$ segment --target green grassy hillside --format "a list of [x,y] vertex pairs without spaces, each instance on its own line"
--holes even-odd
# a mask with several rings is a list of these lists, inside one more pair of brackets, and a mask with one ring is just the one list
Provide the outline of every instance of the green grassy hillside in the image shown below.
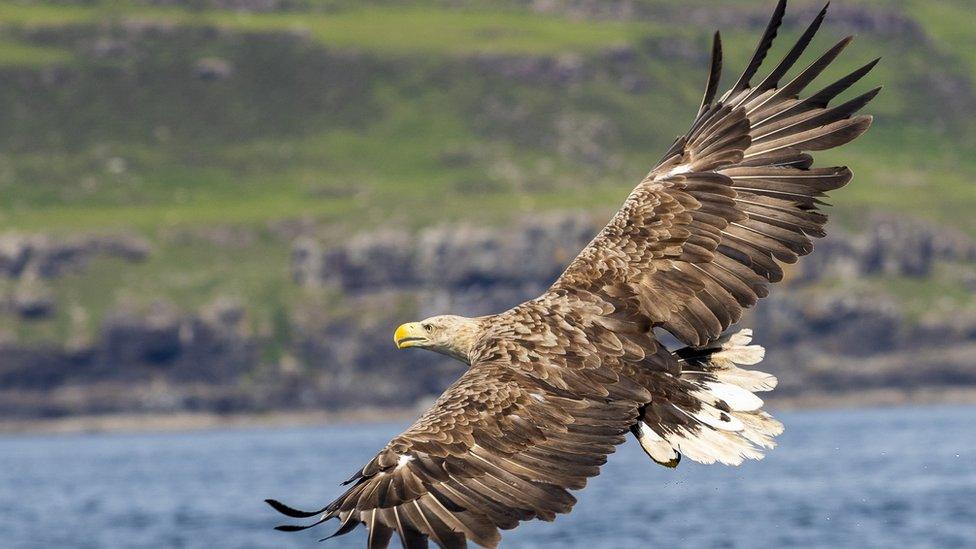
[[[28,323],[0,315],[0,326],[20,339],[59,340],[95,329],[105,312],[123,304],[139,306],[162,298],[190,309],[224,294],[245,298],[256,328],[272,332],[275,317],[297,299],[333,306],[333,296],[303,294],[287,279],[288,227],[300,218],[335,240],[378,227],[413,228],[446,220],[498,223],[530,211],[585,207],[609,212],[692,119],[705,75],[709,36],[723,14],[771,9],[773,1],[683,3],[661,0],[638,2],[646,15],[628,21],[532,11],[519,2],[396,2],[294,1],[271,13],[222,10],[217,3],[190,1],[162,6],[148,2],[91,0],[84,2],[2,2],[0,17],[0,225],[6,231],[66,234],[94,231],[133,231],[151,240],[155,250],[147,263],[123,267],[114,260],[97,261],[90,269],[49,283],[60,305],[54,319]],[[835,194],[836,214],[842,223],[857,224],[868,210],[895,211],[976,232],[974,178],[976,172],[973,75],[976,71],[976,16],[963,1],[836,2],[914,24],[922,35],[891,33],[869,26],[830,74],[839,76],[880,54],[887,58],[859,89],[887,86],[870,110],[878,117],[871,134],[823,161],[847,163],[858,173],[855,183]],[[728,82],[749,57],[762,22],[724,26]],[[828,21],[812,52],[819,53],[842,35]],[[801,23],[795,16],[773,55],[784,52]],[[243,234],[240,245],[221,244],[213,231]],[[715,10],[715,24],[702,25],[699,9]],[[84,323],[71,319],[72,308],[86,311]],[[813,5],[796,1],[795,13]]]

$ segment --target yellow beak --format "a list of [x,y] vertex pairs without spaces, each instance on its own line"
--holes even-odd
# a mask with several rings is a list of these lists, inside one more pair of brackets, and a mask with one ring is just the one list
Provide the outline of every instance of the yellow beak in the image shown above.
[[426,333],[420,323],[414,322],[403,324],[396,329],[394,336],[394,340],[398,349],[403,349],[415,346],[426,340]]

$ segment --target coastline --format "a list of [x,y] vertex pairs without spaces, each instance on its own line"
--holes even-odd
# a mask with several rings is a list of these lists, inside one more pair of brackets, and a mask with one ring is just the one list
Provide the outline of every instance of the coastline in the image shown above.
[[134,413],[35,419],[0,419],[0,435],[29,434],[139,433],[198,431],[233,429],[250,429],[386,422],[391,421],[407,421],[417,415],[418,409],[396,409],[364,408],[363,409],[337,412],[316,411],[252,413],[227,414],[179,412],[175,413]]
[[[344,424],[394,422],[407,422],[417,417],[422,410],[418,407],[410,408],[365,408],[340,412],[316,411],[226,414],[206,413],[158,413],[140,414],[134,413],[37,419],[0,419],[0,435],[64,435],[102,433],[157,433],[235,429],[279,428]],[[767,406],[774,414],[779,411],[939,405],[976,405],[976,386],[953,389],[941,389],[925,388],[909,392],[889,389],[881,389],[839,394],[814,394],[769,398]]]

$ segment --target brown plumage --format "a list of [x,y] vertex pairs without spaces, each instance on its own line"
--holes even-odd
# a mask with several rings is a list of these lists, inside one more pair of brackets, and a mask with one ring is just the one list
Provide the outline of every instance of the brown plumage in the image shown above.
[[[793,263],[813,250],[812,239],[824,235],[820,198],[851,181],[847,167],[813,168],[809,152],[841,146],[868,130],[872,118],[854,114],[878,93],[876,89],[832,108],[829,102],[871,70],[875,61],[805,98],[799,95],[851,41],[845,38],[781,87],[781,81],[810,42],[824,18],[825,7],[782,61],[762,80],[755,78],[781,23],[786,1],[780,1],[749,65],[730,90],[716,101],[722,43],[716,33],[706,93],[694,123],[632,192],[616,214],[544,295],[499,314],[473,319],[445,315],[401,326],[395,337],[398,347],[425,347],[466,361],[471,367],[407,430],[395,438],[347,482],[348,490],[324,509],[304,513],[269,499],[275,509],[295,518],[320,517],[309,526],[282,526],[282,530],[300,530],[337,518],[339,536],[362,524],[369,530],[368,547],[386,547],[395,532],[405,547],[466,547],[468,541],[490,548],[500,543],[500,531],[531,519],[552,520],[576,503],[569,490],[582,489],[630,430],[654,461],[673,468],[683,455],[700,462],[738,464],[745,458],[759,458],[783,427],[760,409],[762,401],[752,393],[773,389],[777,380],[768,374],[737,367],[760,362],[763,348],[750,345],[750,331],[721,335],[783,275],[781,263]],[[665,329],[688,346],[671,352],[655,340],[653,328]]]

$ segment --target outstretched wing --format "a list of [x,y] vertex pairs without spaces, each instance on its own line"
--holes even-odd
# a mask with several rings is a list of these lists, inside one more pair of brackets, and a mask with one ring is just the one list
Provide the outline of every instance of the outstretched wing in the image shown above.
[[781,80],[805,50],[825,17],[826,6],[780,63],[756,84],[751,84],[775,37],[785,10],[785,0],[780,1],[746,71],[717,102],[715,98],[721,66],[721,40],[715,35],[712,66],[701,108],[690,130],[676,141],[664,158],[634,190],[608,224],[580,254],[553,286],[553,290],[585,290],[616,301],[631,303],[631,307],[691,346],[711,342],[740,317],[742,310],[767,294],[767,284],[783,279],[782,263],[793,263],[813,250],[812,238],[824,236],[825,215],[818,210],[825,192],[844,186],[853,176],[847,167],[814,168],[808,151],[829,149],[847,143],[869,129],[871,116],[853,116],[878,93],[880,87],[832,108],[829,102],[870,71],[877,59],[804,99],[798,96],[853,39],[846,37],[783,86]]
[[[564,297],[548,303],[530,302],[497,317],[480,347],[478,360],[415,424],[394,439],[347,482],[352,486],[329,506],[314,512],[301,512],[270,500],[271,505],[286,515],[305,519],[322,513],[318,521],[307,526],[282,526],[281,530],[301,530],[336,517],[341,523],[335,535],[345,534],[363,523],[369,531],[369,548],[386,547],[395,531],[406,547],[426,547],[428,538],[443,548],[465,547],[467,540],[492,548],[500,541],[499,529],[512,529],[521,521],[537,518],[552,521],[558,513],[568,513],[576,500],[567,490],[583,488],[637,420],[639,405],[650,399],[648,391],[607,365],[622,354],[619,339],[599,324],[599,307]],[[587,312],[587,320],[574,327],[567,324],[559,311]]]

